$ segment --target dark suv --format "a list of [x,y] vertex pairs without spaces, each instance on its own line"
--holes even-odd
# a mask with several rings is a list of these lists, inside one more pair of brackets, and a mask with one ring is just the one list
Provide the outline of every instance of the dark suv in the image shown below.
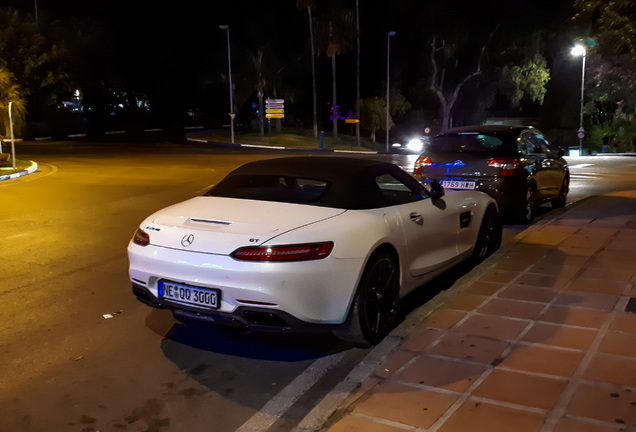
[[503,214],[514,221],[527,224],[535,218],[535,206],[551,201],[553,207],[563,207],[566,203],[569,186],[569,172],[567,163],[563,158],[563,150],[554,148],[538,129],[525,126],[470,126],[450,129],[433,138],[430,144],[415,162],[414,176],[422,180],[438,180],[445,188],[456,189],[472,189],[482,191],[494,197],[498,202]]

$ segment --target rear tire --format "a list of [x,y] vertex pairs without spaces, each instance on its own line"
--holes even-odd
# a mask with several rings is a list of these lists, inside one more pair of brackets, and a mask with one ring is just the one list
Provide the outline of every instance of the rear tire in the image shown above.
[[529,184],[526,188],[525,194],[522,202],[518,210],[518,215],[517,219],[519,223],[527,225],[533,221],[535,217],[535,208],[536,204],[535,201],[536,193],[534,188]]
[[399,295],[399,271],[394,256],[385,252],[372,256],[366,267],[355,296],[348,318],[342,329],[334,331],[334,335],[340,339],[364,346],[374,345],[378,343],[392,330],[396,320]]
[[569,191],[569,180],[568,176],[565,176],[559,194],[551,203],[553,208],[562,208],[566,206],[567,200],[567,195]]
[[489,256],[499,249],[502,239],[502,225],[500,215],[494,206],[490,205],[487,209],[482,220],[475,246],[471,259],[472,264],[476,265],[480,263]]

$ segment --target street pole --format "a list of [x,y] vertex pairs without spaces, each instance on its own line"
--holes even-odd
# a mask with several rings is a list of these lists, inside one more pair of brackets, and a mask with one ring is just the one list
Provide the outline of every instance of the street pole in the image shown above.
[[584,97],[584,88],[585,70],[586,56],[586,52],[587,51],[583,50],[582,61],[582,68],[581,89],[580,112],[579,147],[579,155],[583,157],[583,148],[582,144],[583,138],[583,119]]
[[234,121],[235,117],[233,101],[233,87],[232,80],[231,61],[230,40],[229,25],[220,25],[219,28],[227,31],[227,43],[228,61],[229,77],[230,99],[230,110],[229,114],[231,121],[231,143],[234,143]]
[[390,111],[389,113],[390,97],[390,43],[391,37],[396,34],[395,30],[388,33],[387,38],[387,79],[386,102],[386,152],[389,153],[389,119]]
[[584,97],[584,88],[585,72],[586,54],[586,50],[584,46],[580,44],[576,44],[571,50],[571,54],[575,56],[581,56],[582,58],[581,92],[580,103],[580,127],[578,131],[579,143],[579,156],[583,156],[583,146],[582,144],[584,136],[583,121]]
[[12,153],[12,166],[14,170],[16,169],[15,152],[15,147],[14,130],[13,125],[14,121],[12,111],[12,102],[9,102],[8,110],[9,112],[9,117],[10,137]]

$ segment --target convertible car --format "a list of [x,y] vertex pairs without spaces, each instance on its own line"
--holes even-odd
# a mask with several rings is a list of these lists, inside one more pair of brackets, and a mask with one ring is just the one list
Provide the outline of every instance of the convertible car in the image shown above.
[[140,224],[128,247],[133,292],[141,302],[153,307],[170,309],[177,319],[186,317],[268,331],[331,331],[342,339],[365,345],[379,343],[394,326],[400,298],[461,261],[471,259],[478,263],[498,248],[501,242],[501,226],[497,204],[490,196],[478,191],[445,191],[438,183],[425,186],[396,165],[376,160],[335,156],[305,156],[271,159],[249,163],[236,169],[204,195],[170,206],[151,215]]

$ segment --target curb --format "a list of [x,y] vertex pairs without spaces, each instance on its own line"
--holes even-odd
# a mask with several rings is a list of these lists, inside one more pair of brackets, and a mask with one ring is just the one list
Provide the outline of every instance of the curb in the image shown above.
[[345,150],[321,149],[306,148],[290,147],[274,146],[258,144],[252,144],[232,143],[220,142],[197,138],[186,137],[187,141],[199,143],[216,145],[225,147],[261,149],[287,151],[316,152],[342,153],[357,154],[381,154],[381,152],[369,150],[367,151]]
[[401,324],[397,327],[379,344],[372,348],[357,366],[307,414],[293,430],[293,432],[315,432],[324,430],[333,416],[339,419],[338,415],[339,411],[346,415],[347,408],[353,401],[349,400],[356,391],[362,389],[363,394],[370,388],[362,388],[368,378],[373,374],[393,351],[407,339],[429,315],[442,306],[451,298],[469,288],[473,282],[491,270],[503,258],[528,234],[544,226],[552,224],[570,210],[581,205],[589,199],[584,199],[568,205],[565,209],[540,219],[532,225],[522,231],[483,262],[479,266],[457,280],[450,289],[442,291],[407,316]]
[[0,174],[0,181],[12,179],[16,178],[33,173],[33,172],[37,171],[38,167],[37,163],[33,161],[29,161],[31,165],[26,169],[15,173],[3,175]]

